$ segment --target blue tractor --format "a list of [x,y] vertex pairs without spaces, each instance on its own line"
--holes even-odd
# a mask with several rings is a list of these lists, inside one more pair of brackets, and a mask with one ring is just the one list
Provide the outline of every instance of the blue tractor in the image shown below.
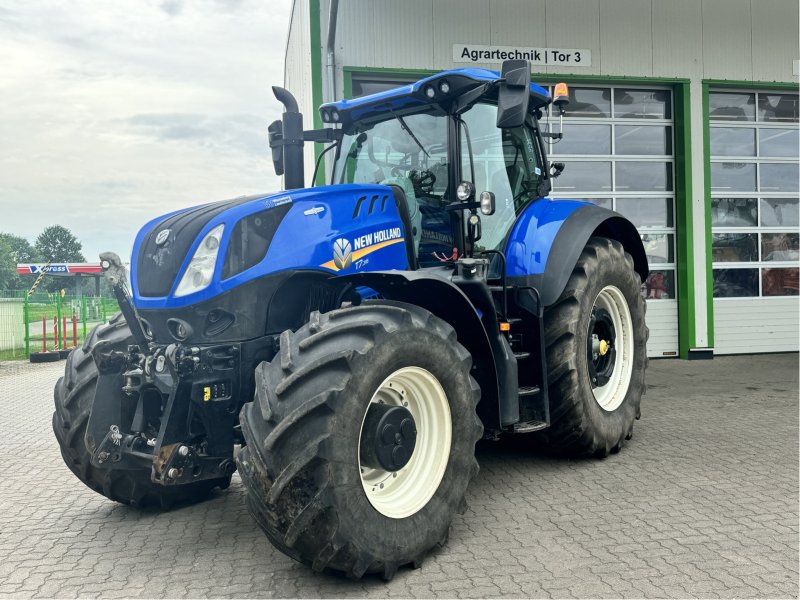
[[[647,328],[641,286],[649,271],[637,229],[619,214],[582,201],[546,199],[564,165],[547,161],[546,145],[561,138],[541,122],[549,104],[562,113],[569,97],[562,83],[553,94],[531,82],[527,61],[505,61],[501,73],[474,68],[447,71],[389,91],[320,106],[324,129],[305,131],[295,100],[285,89],[273,88],[286,111],[268,130],[276,172],[285,177],[285,191],[196,206],[156,218],[142,228],[135,241],[129,282],[117,255],[100,255],[122,313],[93,331],[70,356],[55,389],[54,429],[66,464],[87,486],[117,502],[165,507],[198,499],[214,488],[226,488],[238,468],[253,517],[277,549],[315,569],[339,571],[356,578],[371,572],[390,578],[401,565],[419,566],[429,549],[445,543],[452,518],[463,506],[468,482],[477,472],[476,441],[520,434],[522,443],[573,455],[606,457],[630,438],[645,387]],[[333,162],[329,185],[304,188],[303,142],[327,143]]]

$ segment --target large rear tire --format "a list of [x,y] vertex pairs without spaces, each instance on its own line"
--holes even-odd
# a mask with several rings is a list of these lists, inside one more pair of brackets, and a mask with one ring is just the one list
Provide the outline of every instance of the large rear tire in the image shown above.
[[599,237],[592,237],[581,254],[563,292],[556,302],[545,310],[545,338],[548,372],[551,427],[537,436],[547,448],[569,455],[604,457],[620,450],[626,440],[631,438],[635,419],[640,418],[640,401],[646,389],[645,374],[648,363],[646,348],[648,330],[645,324],[646,305],[640,291],[641,281],[635,270],[632,258],[617,241]]
[[[331,569],[357,579],[366,573],[379,573],[389,580],[400,566],[411,563],[417,567],[431,548],[445,543],[454,513],[465,507],[464,496],[470,479],[478,470],[473,449],[483,430],[474,410],[481,392],[470,374],[471,355],[458,343],[454,329],[422,308],[397,302],[375,301],[326,313],[312,313],[310,321],[295,333],[286,330],[280,338],[280,355],[256,368],[256,400],[243,407],[240,420],[247,445],[238,456],[239,472],[247,489],[249,510],[272,543],[287,555],[318,570]],[[370,465],[364,453],[374,413],[387,407],[407,409],[414,419],[416,441],[406,463],[397,469]],[[399,445],[408,422],[391,431]],[[383,424],[376,430],[386,434]]]
[[83,483],[96,492],[114,501],[143,507],[152,506],[167,509],[176,504],[184,504],[202,499],[215,487],[226,488],[230,483],[230,477],[170,487],[151,482],[149,469],[131,470],[97,469],[90,464],[91,457],[84,440],[88,419],[95,402],[118,401],[114,398],[96,398],[95,391],[98,372],[91,354],[93,348],[99,344],[107,344],[107,350],[123,350],[130,344],[134,343],[129,329],[123,317],[118,314],[107,324],[101,324],[93,329],[82,346],[72,351],[66,361],[65,375],[58,380],[54,390],[55,409],[52,424],[64,461],[69,468]]

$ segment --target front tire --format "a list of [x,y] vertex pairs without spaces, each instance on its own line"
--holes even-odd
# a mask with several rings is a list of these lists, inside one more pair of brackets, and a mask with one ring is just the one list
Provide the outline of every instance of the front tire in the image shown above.
[[631,438],[634,422],[640,415],[640,401],[646,389],[645,374],[648,363],[646,348],[648,332],[645,322],[646,305],[640,291],[641,281],[635,270],[632,258],[618,241],[592,236],[581,254],[563,292],[556,302],[545,310],[545,338],[548,372],[551,427],[539,436],[546,448],[570,455],[603,457],[620,450],[626,440]]
[[52,424],[65,465],[90,489],[114,501],[143,507],[152,506],[167,510],[174,504],[185,504],[203,499],[214,487],[227,488],[230,483],[230,477],[169,487],[151,482],[150,469],[127,470],[99,469],[90,464],[91,457],[84,440],[89,416],[95,403],[120,401],[116,398],[97,398],[95,394],[96,384],[99,374],[91,354],[95,346],[104,344],[107,350],[125,350],[127,346],[134,343],[131,333],[122,315],[118,314],[107,324],[98,325],[90,333],[82,347],[74,349],[66,360],[65,375],[57,381],[54,391],[55,411],[53,415]]
[[[470,375],[471,356],[458,342],[453,328],[420,307],[394,302],[378,301],[325,313],[312,313],[310,322],[294,333],[287,331],[280,336],[280,355],[256,368],[256,400],[242,407],[241,424],[247,444],[237,458],[239,471],[247,489],[248,508],[271,542],[287,555],[318,570],[331,569],[357,579],[366,573],[379,573],[389,580],[400,566],[410,563],[417,567],[431,548],[445,543],[453,514],[465,506],[464,497],[469,480],[478,470],[473,448],[483,431],[474,409],[480,397],[478,385]],[[416,441],[408,461],[396,469],[377,464],[364,448],[372,447],[362,437],[370,435],[372,415],[389,407],[399,413],[407,409],[414,419]],[[392,435],[412,434],[405,421],[399,422]]]

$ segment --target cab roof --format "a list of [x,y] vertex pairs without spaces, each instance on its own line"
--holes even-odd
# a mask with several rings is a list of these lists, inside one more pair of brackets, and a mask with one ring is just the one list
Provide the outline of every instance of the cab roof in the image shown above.
[[[383,115],[388,111],[403,111],[425,105],[439,105],[446,108],[455,98],[486,83],[499,81],[500,73],[491,70],[471,68],[463,68],[444,71],[407,85],[398,87],[353,99],[327,103],[320,106],[320,113],[323,121],[327,124],[341,123],[345,128],[356,121],[370,120]],[[529,110],[535,110],[549,104],[552,99],[548,90],[531,82],[530,87],[531,100]],[[431,89],[434,97],[429,96]]]

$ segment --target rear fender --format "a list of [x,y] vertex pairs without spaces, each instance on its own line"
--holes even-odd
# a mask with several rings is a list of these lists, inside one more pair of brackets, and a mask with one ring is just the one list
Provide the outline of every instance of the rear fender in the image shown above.
[[473,374],[481,389],[481,397],[477,411],[486,429],[500,429],[498,374],[495,367],[494,356],[489,339],[481,319],[467,296],[453,283],[431,272],[422,271],[389,271],[362,273],[338,277],[333,281],[346,280],[357,286],[366,286],[375,290],[385,298],[420,306],[451,325],[456,332],[459,342],[472,354],[474,370]]
[[533,287],[539,292],[543,306],[548,306],[554,303],[564,290],[570,275],[579,257],[590,237],[599,236],[617,240],[633,258],[635,270],[644,282],[649,272],[646,254],[638,232],[633,224],[616,212],[585,202],[566,200],[540,200],[529,206],[518,219],[509,236],[506,248],[507,264],[507,276],[510,284]]

